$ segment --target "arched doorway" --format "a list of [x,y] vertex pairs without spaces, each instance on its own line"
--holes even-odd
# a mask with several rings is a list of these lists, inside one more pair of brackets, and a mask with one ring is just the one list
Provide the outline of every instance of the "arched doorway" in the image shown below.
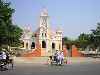
[[26,43],[26,49],[28,49],[28,43]]
[[61,45],[59,43],[59,50],[61,50]]
[[44,41],[42,41],[42,48],[46,48],[46,42]]
[[23,49],[24,45],[24,42],[22,40],[21,42],[21,46]]
[[31,49],[35,49],[35,42],[32,42]]
[[52,43],[52,49],[55,49],[55,43]]

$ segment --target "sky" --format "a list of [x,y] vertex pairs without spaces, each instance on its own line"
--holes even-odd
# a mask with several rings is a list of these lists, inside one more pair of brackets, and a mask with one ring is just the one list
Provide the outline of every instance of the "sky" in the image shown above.
[[50,27],[54,30],[58,29],[57,28],[57,27],[61,27],[61,28],[63,32],[63,36],[66,36],[70,38],[74,39],[78,37],[80,33],[90,33],[91,28],[92,29],[95,29],[96,27],[97,22],[100,22],[100,0],[6,0],[9,1],[12,3],[11,6],[11,7],[15,9],[15,13],[13,15],[13,23],[19,25],[21,27],[23,27],[27,25],[30,25],[31,29],[32,27],[33,32],[37,29],[39,25],[38,24],[38,19],[40,15],[40,13],[43,8],[47,8],[49,16],[50,16]]

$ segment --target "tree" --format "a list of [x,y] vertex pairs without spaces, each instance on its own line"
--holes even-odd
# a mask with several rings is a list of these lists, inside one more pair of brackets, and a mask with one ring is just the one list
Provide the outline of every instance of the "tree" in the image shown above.
[[87,34],[83,33],[79,35],[78,40],[79,43],[81,48],[85,49],[90,43],[89,39],[90,39],[89,35],[91,34]]
[[13,25],[12,20],[12,14],[14,13],[14,9],[13,9],[10,7],[11,3],[10,2],[6,3],[4,0],[0,0],[0,47],[2,47],[2,45],[13,46],[18,46],[18,45],[20,41],[19,39],[21,35],[22,31],[22,29],[20,29],[17,25]]
[[61,40],[64,40],[62,41],[63,45],[66,45],[68,50],[72,48],[71,47],[73,44],[76,45],[76,41],[72,40],[67,37],[65,37]]
[[95,29],[90,30],[92,31],[91,36],[92,34],[92,43],[93,43],[95,47],[99,47],[100,45],[100,23],[97,23],[97,28]]

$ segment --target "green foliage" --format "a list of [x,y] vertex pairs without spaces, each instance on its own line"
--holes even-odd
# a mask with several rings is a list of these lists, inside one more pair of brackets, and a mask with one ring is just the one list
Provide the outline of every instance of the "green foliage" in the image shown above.
[[77,47],[83,49],[81,50],[85,50],[85,48],[90,47],[94,49],[98,48],[99,47],[100,49],[100,23],[97,23],[97,25],[96,29],[92,29],[90,34],[86,34],[84,33],[80,34],[76,40],[69,40],[69,38],[65,37],[63,39],[63,44],[66,45],[68,46],[66,47],[70,47],[70,49],[73,44],[77,46]]
[[70,50],[73,44],[74,45],[78,46],[78,41],[69,39],[68,37],[64,37],[63,40],[63,45],[66,45],[68,50]]
[[93,31],[89,34],[83,34],[85,33],[80,34],[80,36],[78,38],[79,43],[81,48],[83,48],[83,49],[87,47],[88,46],[94,48],[96,48],[100,46],[100,23],[97,23],[97,25],[96,29],[92,29],[91,31]]
[[0,0],[0,47],[3,45],[16,46],[18,46],[19,42],[20,42],[19,39],[21,35],[22,31],[17,25],[13,25],[12,20],[12,14],[14,13],[14,9],[13,9],[10,7],[11,3],[10,2],[8,3],[4,2],[6,1]]
[[97,28],[93,30],[91,30],[92,32],[91,36],[92,35],[91,39],[92,37],[92,42],[95,47],[99,47],[100,45],[100,23],[97,23]]
[[87,34],[83,33],[79,35],[78,40],[81,48],[83,48],[83,49],[87,47],[90,43],[89,38],[90,40],[90,38],[89,34]]

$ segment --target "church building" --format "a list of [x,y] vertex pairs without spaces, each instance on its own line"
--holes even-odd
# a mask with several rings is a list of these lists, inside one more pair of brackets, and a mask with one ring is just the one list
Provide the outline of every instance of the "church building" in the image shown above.
[[50,20],[50,17],[49,17],[47,9],[43,9],[40,14],[39,19],[39,23],[37,24],[40,24],[35,26],[39,26],[36,31],[32,32],[30,29],[30,27],[28,27],[24,28],[23,33],[23,34],[20,40],[23,42],[23,49],[27,50],[31,50],[35,51],[37,48],[38,47],[46,53],[42,56],[52,55],[56,50],[62,50],[62,30],[59,28],[54,31],[56,32],[53,32],[50,28],[50,22],[49,24]]

